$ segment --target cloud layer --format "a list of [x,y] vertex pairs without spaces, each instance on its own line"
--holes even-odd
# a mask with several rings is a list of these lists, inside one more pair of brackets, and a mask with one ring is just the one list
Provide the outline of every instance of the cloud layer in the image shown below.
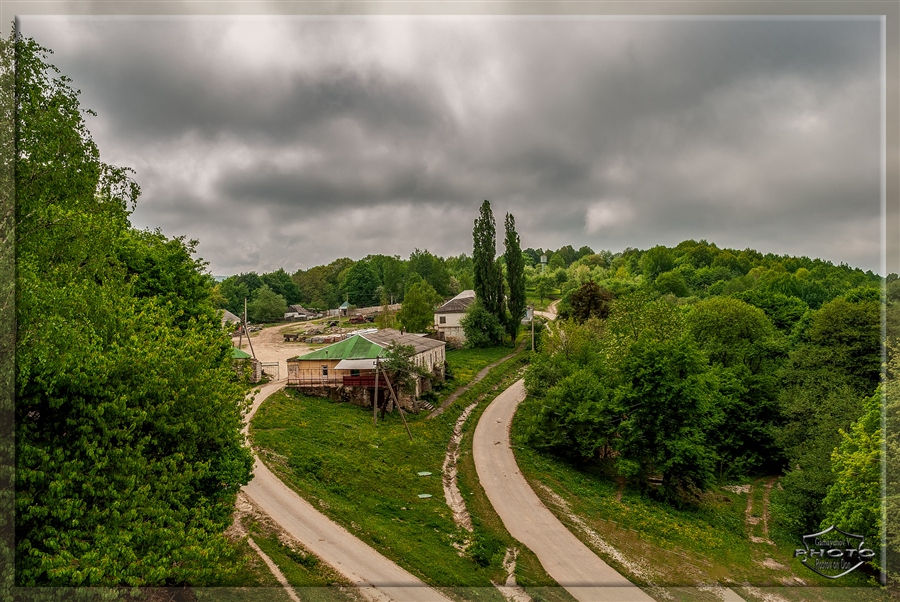
[[132,222],[199,239],[201,253],[216,274],[306,268],[343,256],[358,258],[370,253],[407,254],[417,247],[443,255],[471,252],[471,227],[482,199],[491,199],[499,224],[505,211],[514,213],[524,247],[586,246],[614,251],[703,238],[725,246],[821,257],[873,270],[880,267],[880,23],[876,20],[389,18],[32,18],[21,19],[21,30],[55,51],[52,61],[82,90],[82,104],[99,113],[88,122],[105,161],[134,167],[144,192]]

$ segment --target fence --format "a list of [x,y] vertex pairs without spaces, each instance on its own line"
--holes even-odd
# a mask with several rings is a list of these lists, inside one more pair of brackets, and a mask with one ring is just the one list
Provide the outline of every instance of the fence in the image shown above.
[[279,380],[280,372],[280,367],[278,362],[261,362],[262,373],[267,375],[273,380]]

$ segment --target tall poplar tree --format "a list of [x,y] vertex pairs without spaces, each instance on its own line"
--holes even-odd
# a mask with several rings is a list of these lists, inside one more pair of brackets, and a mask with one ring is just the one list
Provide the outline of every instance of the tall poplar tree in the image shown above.
[[496,345],[502,342],[503,326],[506,322],[502,268],[496,256],[496,228],[489,200],[485,200],[481,207],[479,216],[474,222],[473,237],[474,287],[478,306],[488,314],[491,322],[499,325],[500,340],[496,340],[494,333],[499,329],[490,327],[483,334]]
[[498,297],[498,293],[501,289],[498,276],[496,260],[496,232],[494,219],[489,201],[485,200],[480,209],[480,216],[474,221],[473,238],[474,288],[477,298],[485,309],[493,315],[498,317],[502,299]]
[[507,213],[505,220],[505,251],[504,255],[507,269],[507,274],[506,278],[509,291],[507,304],[509,311],[509,316],[506,329],[514,341],[517,336],[522,317],[524,316],[526,304],[524,265],[524,258],[521,251],[520,240],[515,228],[515,220],[512,214]]

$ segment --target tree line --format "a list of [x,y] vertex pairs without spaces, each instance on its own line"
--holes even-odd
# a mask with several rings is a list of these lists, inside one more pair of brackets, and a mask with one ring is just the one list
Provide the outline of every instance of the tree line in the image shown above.
[[[371,254],[359,260],[339,258],[326,265],[316,266],[290,274],[282,268],[261,274],[250,272],[230,276],[214,284],[214,300],[218,307],[242,316],[246,298],[250,320],[261,322],[279,319],[287,310],[288,305],[299,304],[311,310],[333,309],[346,301],[358,308],[404,302],[408,293],[417,283],[424,282],[442,299],[447,299],[465,290],[475,290],[475,259],[465,253],[444,258],[416,248],[407,259],[379,254]],[[547,292],[558,287],[556,278],[576,260],[593,252],[587,246],[576,252],[568,244],[555,252],[529,248],[517,252],[518,261],[527,271],[522,272],[528,286],[533,287],[539,274],[541,255],[559,258],[550,262],[555,268],[542,281]],[[502,269],[506,269],[508,259],[506,252],[498,258]]]

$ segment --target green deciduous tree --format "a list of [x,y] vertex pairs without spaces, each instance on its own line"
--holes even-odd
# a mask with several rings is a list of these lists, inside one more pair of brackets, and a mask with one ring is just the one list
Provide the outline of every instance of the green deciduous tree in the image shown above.
[[449,295],[450,289],[450,274],[443,259],[432,254],[426,250],[416,249],[410,256],[408,263],[408,274],[418,274],[424,280],[430,284],[435,291],[441,296],[445,296]]
[[290,276],[281,268],[273,272],[262,274],[259,279],[265,284],[268,285],[271,290],[284,298],[285,302],[290,305],[299,303],[301,297],[299,289]]
[[655,474],[663,474],[662,491],[671,501],[686,501],[711,485],[714,479],[715,452],[706,435],[721,423],[717,400],[717,381],[709,368],[705,357],[687,336],[657,341],[646,331],[631,348],[620,366],[620,385],[615,398],[615,411],[622,419],[616,431],[617,466],[623,476],[643,479]]
[[761,310],[734,298],[717,297],[698,302],[687,316],[689,332],[715,368],[720,381],[722,395],[720,400],[727,428],[718,430],[711,435],[717,448],[719,476],[723,478],[742,477],[763,469],[779,471],[784,459],[774,441],[774,430],[778,423],[778,410],[776,400],[778,388],[778,373],[787,355],[787,339],[777,331]]
[[287,304],[284,298],[273,291],[266,285],[264,285],[254,293],[252,301],[248,305],[248,309],[249,319],[258,322],[271,322],[278,321],[282,319],[287,310]]
[[[865,534],[867,547],[878,552],[881,548],[881,536],[884,527],[883,516],[884,501],[882,497],[882,446],[884,438],[881,426],[882,390],[880,389],[865,401],[862,416],[846,431],[840,430],[840,443],[831,456],[831,467],[834,477],[823,502],[825,516],[819,526],[824,529],[833,525],[845,531],[858,534]],[[876,553],[874,561],[880,565],[880,555]]]
[[374,269],[367,261],[362,260],[353,264],[347,273],[344,282],[344,289],[347,295],[347,299],[350,303],[359,307],[369,307],[377,304],[379,300],[378,289],[381,284],[378,276]]
[[498,318],[484,308],[480,301],[477,301],[469,307],[461,321],[466,338],[465,347],[476,348],[488,347],[501,344],[505,334],[505,328]]
[[442,300],[441,296],[437,294],[430,284],[424,280],[420,280],[411,286],[406,293],[401,309],[397,315],[397,319],[407,332],[423,332],[433,326],[434,318],[434,309]]
[[864,295],[852,301],[845,298],[834,299],[813,313],[797,347],[791,352],[780,381],[781,389],[778,399],[782,423],[776,431],[776,440],[784,450],[790,468],[782,481],[785,501],[784,525],[796,534],[818,526],[824,515],[822,501],[834,481],[830,460],[831,454],[841,441],[839,430],[848,431],[863,413],[864,400],[871,396],[880,382],[881,350],[880,303]]
[[640,266],[641,272],[648,281],[652,282],[662,273],[671,270],[674,266],[674,258],[671,251],[667,247],[661,246],[656,246],[644,252],[640,259]]
[[192,245],[154,233],[136,233],[129,230],[128,215],[140,191],[125,170],[103,164],[84,123],[75,90],[45,62],[46,51],[30,40],[17,38],[17,229],[16,468],[16,581],[21,585],[82,586],[153,585],[212,582],[229,569],[230,545],[221,533],[229,526],[236,493],[249,480],[252,459],[240,433],[245,400],[243,388],[234,381],[230,365],[231,342],[223,333],[209,298],[212,286],[191,257]]
[[515,228],[515,217],[511,214],[506,214],[505,223],[505,251],[504,256],[506,264],[506,274],[507,278],[509,318],[507,330],[514,342],[515,341],[526,307],[525,279],[524,270],[524,259],[521,251],[519,236]]

